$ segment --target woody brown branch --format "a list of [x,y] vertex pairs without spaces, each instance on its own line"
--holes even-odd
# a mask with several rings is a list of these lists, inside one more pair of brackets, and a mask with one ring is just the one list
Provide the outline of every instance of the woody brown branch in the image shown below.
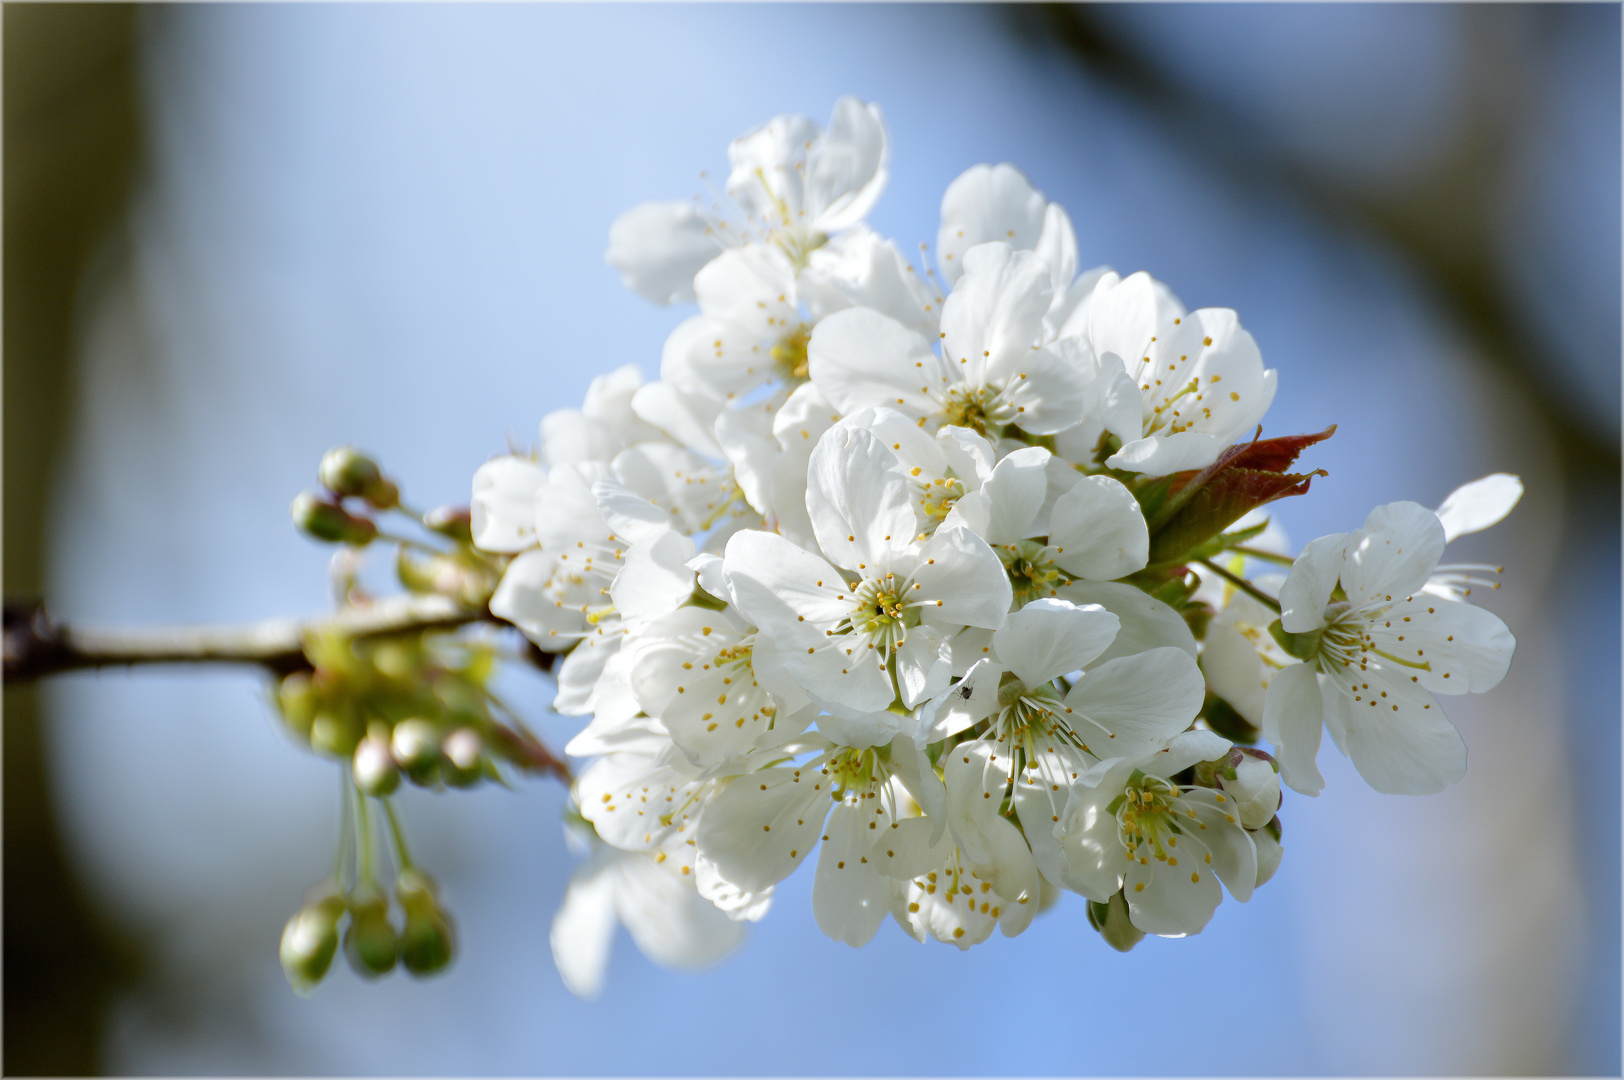
[[[53,622],[39,602],[4,604],[4,682],[9,684],[77,670],[160,664],[224,663],[256,665],[280,676],[312,667],[302,648],[306,636],[330,630],[356,637],[455,628],[482,621],[507,626],[484,610],[473,610],[443,596],[392,597],[320,617],[272,619],[254,623],[145,627],[91,627]],[[526,656],[542,670],[550,670],[552,656],[529,647]]]

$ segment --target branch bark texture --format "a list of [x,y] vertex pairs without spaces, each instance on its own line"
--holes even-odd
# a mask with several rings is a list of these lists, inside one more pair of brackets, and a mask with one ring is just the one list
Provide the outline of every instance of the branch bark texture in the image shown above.
[[417,630],[450,629],[480,621],[497,622],[487,611],[470,609],[448,598],[434,595],[388,598],[325,616],[306,618],[279,618],[254,623],[153,627],[91,627],[54,623],[39,602],[4,605],[4,682],[28,681],[60,672],[116,666],[186,663],[237,663],[261,666],[281,676],[311,667],[302,649],[305,636],[314,631],[337,630],[358,637]]

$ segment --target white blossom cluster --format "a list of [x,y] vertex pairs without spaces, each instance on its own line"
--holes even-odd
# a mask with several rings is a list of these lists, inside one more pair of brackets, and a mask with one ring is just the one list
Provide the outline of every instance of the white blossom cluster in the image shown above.
[[[1257,507],[1309,485],[1284,469],[1317,436],[1255,442],[1277,382],[1233,310],[1186,307],[1149,274],[1081,269],[1071,219],[1011,165],[975,165],[944,193],[932,269],[864,224],[888,179],[888,139],[877,107],[845,97],[826,126],[783,115],[731,143],[724,200],[639,205],[613,223],[607,259],[630,288],[656,304],[698,304],[667,338],[654,382],[629,365],[594,379],[582,405],[545,416],[537,452],[494,458],[473,477],[474,543],[510,559],[489,609],[559,655],[557,712],[591,718],[567,750],[595,760],[577,777],[575,832],[590,850],[553,925],[554,957],[572,990],[596,991],[617,920],[656,961],[697,966],[723,955],[770,906],[775,887],[815,853],[814,912],[825,934],[857,947],[890,915],[907,934],[966,947],[1022,930],[1066,888],[1091,900],[1090,917],[1113,945],[1201,931],[1227,891],[1241,903],[1279,867],[1281,783],[1310,796],[1324,785],[1315,763],[1322,728],[1380,792],[1433,793],[1462,777],[1466,753],[1437,696],[1489,690],[1504,676],[1515,644],[1505,625],[1467,599],[1484,567],[1438,567],[1446,541],[1504,517],[1522,489],[1504,474],[1462,488],[1437,512],[1403,501],[1376,508],[1360,530],[1316,539],[1293,561]],[[1291,567],[1285,577],[1246,574],[1271,563]]]

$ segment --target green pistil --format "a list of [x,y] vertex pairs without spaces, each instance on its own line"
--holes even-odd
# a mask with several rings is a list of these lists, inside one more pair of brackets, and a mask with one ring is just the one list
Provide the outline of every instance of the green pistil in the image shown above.
[[943,424],[967,427],[984,437],[996,440],[1004,427],[1014,419],[1015,411],[1000,400],[1000,392],[988,387],[967,387],[962,385],[949,391],[943,409]]
[[1046,546],[1033,540],[1024,540],[1014,544],[996,546],[995,550],[1004,565],[1013,589],[1017,608],[1021,607],[1033,600],[1053,595],[1056,589],[1073,579],[1053,562],[1052,554]]
[[806,380],[809,371],[808,346],[811,329],[804,323],[799,323],[770,348],[770,355],[779,368],[781,376],[787,381]]
[[1119,837],[1128,855],[1132,858],[1143,844],[1150,843],[1156,859],[1164,861],[1169,857],[1164,845],[1168,837],[1179,835],[1182,831],[1176,823],[1174,801],[1180,793],[1180,789],[1162,778],[1149,776],[1135,769],[1123,793],[1106,808],[1114,813],[1119,824]]

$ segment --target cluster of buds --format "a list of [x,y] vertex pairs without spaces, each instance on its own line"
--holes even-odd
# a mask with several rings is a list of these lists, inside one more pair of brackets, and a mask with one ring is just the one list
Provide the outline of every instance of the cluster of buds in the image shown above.
[[420,632],[363,639],[329,631],[311,636],[304,651],[314,670],[285,675],[277,690],[277,703],[287,728],[321,755],[350,761],[356,785],[367,795],[385,796],[397,789],[402,775],[418,786],[468,787],[485,779],[501,780],[489,746],[513,756],[511,729],[492,737],[498,727],[486,683],[496,664],[492,645],[449,635]]
[[[374,459],[347,445],[327,451],[317,471],[322,490],[300,492],[290,508],[296,527],[315,540],[362,549],[380,538],[397,544],[396,576],[411,593],[446,595],[476,609],[486,604],[498,581],[504,564],[473,548],[471,516],[467,507],[446,506],[421,514],[402,503],[398,484],[385,476]],[[391,511],[410,519],[426,533],[422,540],[383,534],[371,513]]]
[[427,977],[445,970],[454,955],[454,934],[451,921],[439,901],[435,880],[409,863],[393,812],[389,811],[391,825],[396,827],[397,858],[401,865],[393,892],[404,919],[398,927],[391,919],[389,897],[374,877],[369,819],[362,802],[355,836],[360,842],[355,881],[347,891],[339,884],[351,838],[346,827],[333,875],[310,890],[302,907],[287,921],[281,938],[280,957],[287,978],[297,993],[309,993],[324,979],[342,943],[345,958],[354,973],[368,979],[384,977],[400,965],[415,977]]
[[[488,780],[504,783],[502,767],[568,772],[489,690],[499,651],[489,633],[424,626],[359,632],[338,621],[306,634],[302,647],[307,668],[284,674],[274,689],[273,699],[288,731],[316,753],[341,763],[345,782],[340,837],[331,873],[307,893],[305,902],[285,925],[280,952],[285,974],[296,991],[308,994],[325,977],[340,949],[354,972],[371,980],[402,966],[415,977],[436,974],[452,961],[455,935],[433,879],[413,864],[391,797],[405,781],[425,789],[467,788]],[[399,487],[368,457],[347,446],[327,452],[318,471],[323,491],[306,491],[293,502],[294,523],[312,539],[346,545],[333,556],[335,591],[342,606],[361,609],[372,602],[356,581],[364,547],[378,540],[397,544],[396,577],[409,592],[449,598],[476,622],[488,618],[486,606],[508,560],[475,549],[469,509],[451,506],[420,514],[401,501]],[[422,528],[418,539],[380,532],[372,514],[392,511]],[[397,872],[392,889],[380,880],[375,863],[386,833]]]

